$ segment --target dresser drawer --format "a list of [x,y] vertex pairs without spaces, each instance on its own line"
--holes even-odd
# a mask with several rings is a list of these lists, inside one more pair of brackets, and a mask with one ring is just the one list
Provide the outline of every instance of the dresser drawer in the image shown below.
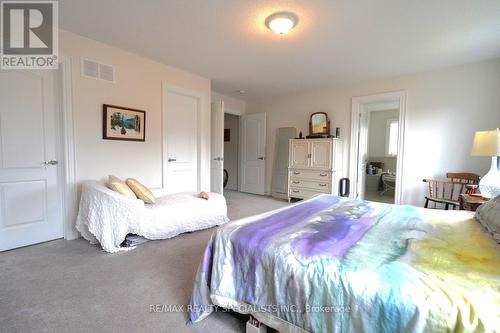
[[312,190],[303,188],[291,187],[290,186],[289,193],[289,197],[294,198],[309,198],[315,195],[322,193],[328,193],[326,194],[330,193],[326,191],[325,192]]
[[332,177],[332,172],[330,171],[307,170],[299,169],[291,169],[290,172],[290,177],[299,178],[305,178],[319,180],[330,180]]
[[290,182],[290,186],[292,187],[296,187],[312,189],[320,191],[325,191],[330,194],[331,186],[330,182],[329,180],[323,181],[304,179],[293,177],[291,177]]

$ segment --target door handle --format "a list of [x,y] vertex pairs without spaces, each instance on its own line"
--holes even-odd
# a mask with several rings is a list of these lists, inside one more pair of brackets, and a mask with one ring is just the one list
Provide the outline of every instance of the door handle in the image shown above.
[[56,160],[52,160],[48,161],[44,161],[43,164],[46,165],[57,165],[58,163],[58,161]]
[[176,160],[177,159],[170,158],[169,157],[168,162],[175,162]]
[[212,160],[218,161],[222,161],[225,160],[221,157],[217,157]]
[[259,160],[265,160],[265,157],[258,157]]

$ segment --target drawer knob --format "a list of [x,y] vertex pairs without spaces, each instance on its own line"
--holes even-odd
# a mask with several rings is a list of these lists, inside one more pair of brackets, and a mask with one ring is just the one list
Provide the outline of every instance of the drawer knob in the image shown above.
[[293,193],[299,193],[299,190],[292,190]]
[[321,173],[320,175],[321,177],[325,177],[328,175],[324,173]]
[[325,187],[328,185],[326,184],[319,184],[320,187]]
[[294,175],[298,175],[301,173],[299,172],[294,171],[293,173]]
[[298,181],[292,181],[293,184],[300,184],[300,182]]

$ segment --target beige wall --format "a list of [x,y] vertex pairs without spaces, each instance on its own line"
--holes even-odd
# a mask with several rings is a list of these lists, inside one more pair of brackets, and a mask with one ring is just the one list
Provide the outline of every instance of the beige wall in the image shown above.
[[[209,157],[210,149],[210,99],[211,85],[210,80],[101,43],[64,31],[60,31],[60,47],[62,55],[72,57],[72,73],[73,105],[76,151],[77,181],[101,179],[111,173],[121,178],[131,177],[137,178],[147,186],[157,188],[162,187],[162,81],[174,86],[193,91],[203,96],[201,139],[202,169],[202,188],[208,190],[210,181]],[[146,110],[146,142],[113,141],[102,139],[102,103],[110,104]],[[96,61],[115,66],[115,83],[82,77],[80,69],[82,56]]]
[[474,131],[492,129],[500,126],[500,58],[489,61],[393,78],[345,85],[247,103],[247,113],[266,112],[268,118],[266,179],[269,192],[270,185],[276,128],[293,125],[307,135],[309,115],[314,112],[325,111],[330,115],[332,131],[335,127],[342,127],[347,162],[349,147],[351,104],[351,97],[400,90],[407,90],[407,124],[404,161],[403,202],[418,205],[423,205],[424,187],[421,179],[428,177],[443,176],[446,171],[469,171],[484,175],[488,170],[490,159],[482,157],[471,157],[470,152]]

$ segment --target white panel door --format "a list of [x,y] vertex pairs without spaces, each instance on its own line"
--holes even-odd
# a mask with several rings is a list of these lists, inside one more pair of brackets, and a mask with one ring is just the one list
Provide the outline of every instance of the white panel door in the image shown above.
[[331,151],[332,141],[328,140],[322,141],[324,140],[315,139],[317,140],[311,140],[310,145],[310,151],[311,167],[314,168],[327,169],[331,169],[332,165],[332,158]]
[[62,198],[58,182],[56,109],[54,71],[0,71],[0,251],[6,250],[63,237]]
[[265,192],[265,160],[266,126],[266,113],[260,113],[241,116],[241,132],[240,136],[241,148],[241,178],[240,191],[250,193],[263,195]]
[[211,108],[211,191],[216,193],[223,194],[223,153],[224,143],[223,139],[224,133],[224,105],[223,101],[219,101],[212,103]]
[[310,163],[309,152],[309,142],[305,140],[292,140],[290,147],[290,153],[291,157],[290,162],[290,167],[295,168],[304,168],[309,167]]
[[167,85],[164,95],[164,108],[163,112],[164,116],[164,157],[165,177],[163,186],[168,193],[173,193],[195,191],[199,191],[198,166],[198,130],[200,103],[200,98],[189,93],[171,89]]

